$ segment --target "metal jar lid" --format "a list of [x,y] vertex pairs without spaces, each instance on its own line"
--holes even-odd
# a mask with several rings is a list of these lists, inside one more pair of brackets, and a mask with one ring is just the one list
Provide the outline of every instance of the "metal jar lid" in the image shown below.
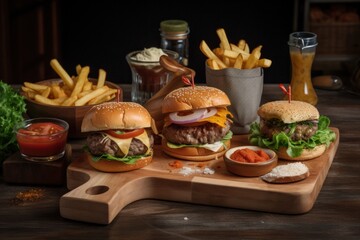
[[173,32],[177,33],[182,32],[187,32],[188,30],[188,24],[186,21],[182,20],[178,20],[174,19],[176,20],[165,20],[161,22],[160,23],[160,30],[163,32]]
[[294,32],[290,34],[288,44],[290,46],[298,48],[302,50],[307,48],[311,48],[317,46],[317,34],[310,32]]

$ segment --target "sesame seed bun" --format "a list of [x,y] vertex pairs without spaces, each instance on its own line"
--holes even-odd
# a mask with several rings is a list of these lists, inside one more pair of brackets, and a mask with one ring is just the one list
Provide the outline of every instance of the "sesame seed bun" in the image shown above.
[[162,112],[166,113],[198,109],[211,107],[215,107],[228,106],[231,104],[229,98],[224,92],[219,89],[213,87],[205,86],[197,86],[193,87],[189,86],[176,89],[171,92],[164,98],[162,106]]
[[147,110],[141,105],[137,103],[131,102],[108,102],[92,107],[86,114],[83,119],[81,129],[82,132],[100,131],[104,130],[113,129],[128,129],[147,128],[151,127],[151,116]]
[[280,159],[288,160],[293,161],[303,161],[313,159],[320,156],[325,152],[326,148],[327,148],[325,144],[321,144],[323,145],[319,145],[312,149],[303,149],[299,157],[292,157],[287,154],[286,149],[285,147],[280,147],[278,151],[276,151],[277,154]]
[[[101,132],[107,130],[117,129],[130,130],[151,127],[151,123],[152,121],[151,116],[147,110],[140,104],[131,102],[108,102],[106,103],[100,104],[93,107],[84,115],[81,128],[82,132]],[[95,161],[92,158],[90,151],[86,151],[85,155],[88,162],[94,169],[104,172],[122,172],[129,171],[141,168],[151,163],[153,156],[153,150],[151,149],[150,153],[146,156],[139,156],[134,163],[129,164],[115,159],[105,157]]]
[[319,118],[319,113],[316,107],[306,102],[300,101],[293,101],[281,100],[279,101],[274,101],[263,104],[258,110],[258,115],[262,118],[266,120],[274,119],[279,119],[286,123],[291,123],[309,120],[315,120]]

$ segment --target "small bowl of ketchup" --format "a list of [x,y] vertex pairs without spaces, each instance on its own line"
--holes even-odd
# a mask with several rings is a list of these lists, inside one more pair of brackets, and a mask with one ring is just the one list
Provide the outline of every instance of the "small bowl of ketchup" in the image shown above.
[[227,170],[232,173],[238,175],[248,177],[256,177],[261,176],[269,172],[277,165],[278,159],[277,154],[272,150],[255,146],[240,146],[228,149],[224,156],[224,160]]
[[63,157],[65,153],[65,148],[67,141],[69,125],[66,121],[60,119],[54,118],[34,118],[32,119],[25,120],[15,125],[15,129],[16,137],[19,149],[22,157],[27,160],[39,162],[48,162],[57,160]]

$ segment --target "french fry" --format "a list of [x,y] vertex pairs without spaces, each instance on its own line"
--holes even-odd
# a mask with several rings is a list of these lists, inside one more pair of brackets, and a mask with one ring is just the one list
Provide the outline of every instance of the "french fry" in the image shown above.
[[[88,104],[90,105],[95,104],[102,102],[106,100],[106,97],[110,96],[116,93],[117,91],[117,89],[110,89],[108,90],[102,94],[96,97],[91,100],[90,100]],[[109,98],[108,100],[110,100]]]
[[224,53],[224,50],[219,47],[217,48],[216,48],[212,50],[215,55],[220,59],[221,59]]
[[63,96],[61,97],[52,99],[52,100],[60,105],[67,99],[69,98],[67,96]]
[[235,59],[236,59],[239,54],[240,53],[235,51],[229,50],[224,50],[224,51],[223,55],[230,58]]
[[217,63],[217,62],[212,59],[208,59],[207,62],[208,66],[212,69],[215,70],[219,70],[220,68]]
[[36,97],[34,96],[38,94],[38,93],[34,91],[28,91],[30,92],[25,92],[26,96],[31,99],[34,99]]
[[57,98],[65,97],[67,96],[62,88],[57,84],[53,84],[52,86],[51,84],[51,94],[53,95],[54,99]]
[[63,106],[70,106],[74,105],[75,101],[79,98],[76,96],[71,96],[65,100],[60,104]]
[[113,94],[111,95],[110,95],[100,98],[95,101],[92,100],[88,102],[89,105],[102,103],[108,101],[109,101],[114,98],[115,98],[115,95]]
[[50,96],[51,89],[52,88],[48,87],[43,91],[41,92],[41,96],[48,98],[49,94]]
[[256,66],[258,67],[269,68],[271,66],[272,62],[270,59],[262,58],[264,59],[259,59],[257,62]]
[[255,67],[256,67],[257,62],[259,59],[261,55],[261,51],[262,45],[261,45],[252,50],[252,51],[249,57],[245,63],[246,64],[242,67],[245,69],[251,69]]
[[224,29],[222,28],[220,28],[216,30],[216,32],[220,40],[221,45],[220,46],[225,50],[231,50],[229,42],[226,34]]
[[83,88],[83,93],[85,91],[92,90],[93,86],[93,83],[89,81],[87,81],[86,83],[85,81]]
[[24,82],[24,86],[33,90],[39,92],[45,91],[48,87],[49,86],[34,83],[26,82]]
[[21,87],[22,91],[27,93],[28,92],[34,92],[35,94],[36,91],[32,89],[25,86],[23,86]]
[[104,87],[99,88],[84,96],[75,101],[75,106],[82,106],[84,105],[94,98],[102,94],[108,90],[109,88],[106,86],[102,86]]
[[59,104],[55,101],[53,101],[53,100],[46,97],[41,96],[40,94],[36,94],[34,97],[35,101],[36,101],[43,104],[50,105],[58,106]]
[[88,76],[89,72],[89,68],[90,67],[86,66],[82,68],[81,68],[80,72],[79,77],[70,96],[70,97],[77,96],[82,90],[85,82]]
[[231,59],[229,57],[223,56],[222,59],[223,63],[228,67],[230,67],[231,63]]
[[235,61],[234,66],[234,68],[242,69],[243,62],[243,58],[241,54],[239,54]]
[[80,98],[92,92],[94,90],[91,89],[89,90],[83,91],[76,96],[79,98]]
[[79,63],[76,67],[76,72],[79,76],[81,70],[81,66]]
[[[106,71],[102,69],[99,70],[98,82],[89,81],[88,77],[90,70],[90,66],[81,67],[80,63],[76,67],[77,76],[72,76],[71,80],[73,85],[66,84],[66,80],[62,78],[62,81],[51,81],[51,84],[45,84],[25,82],[21,88],[24,96],[37,102],[44,104],[51,105],[74,106],[76,101],[77,106],[82,106],[88,104],[95,104],[110,100],[116,97],[117,88],[111,88],[105,85],[106,81]],[[54,70],[56,70],[58,74],[66,73],[56,59],[52,59],[50,63]]]
[[246,41],[244,39],[240,39],[237,46],[238,46],[239,49],[244,50],[245,50]]
[[56,73],[57,73],[67,86],[71,89],[73,89],[74,85],[73,79],[69,76],[69,75],[63,68],[60,64],[57,59],[52,59],[50,62],[51,67],[53,68]]
[[245,43],[244,51],[247,53],[250,53],[250,49],[248,43]]
[[102,69],[99,69],[99,73],[98,80],[96,88],[102,88],[100,87],[104,86],[106,77],[106,71]]
[[200,44],[200,49],[203,53],[203,54],[209,58],[214,59],[216,61],[220,68],[226,68],[227,66],[212,52],[205,41],[203,39]]
[[249,53],[244,51],[245,50],[240,49],[239,47],[234,44],[230,44],[231,48],[231,50],[238,53],[242,55],[243,60],[247,60],[250,54]]
[[240,69],[251,69],[257,67],[267,68],[271,66],[272,62],[270,59],[264,58],[260,59],[261,55],[262,44],[250,51],[249,45],[244,39],[240,39],[237,44],[230,43],[225,32],[224,28],[218,28],[216,32],[220,40],[219,47],[213,48],[212,51],[203,39],[200,44],[200,49],[203,54],[208,58],[206,63],[209,68],[217,70],[229,67]]

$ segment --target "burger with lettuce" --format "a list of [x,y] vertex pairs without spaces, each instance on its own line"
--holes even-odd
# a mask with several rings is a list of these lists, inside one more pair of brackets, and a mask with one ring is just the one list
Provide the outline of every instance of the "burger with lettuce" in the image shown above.
[[207,86],[188,86],[179,88],[167,94],[162,103],[162,112],[164,116],[164,125],[162,131],[162,149],[166,154],[179,159],[195,161],[202,161],[214,159],[223,156],[225,152],[230,146],[232,135],[230,130],[232,114],[226,108],[231,104],[228,96],[222,91],[216,88]]
[[281,100],[266,103],[259,107],[258,114],[260,117],[260,122],[254,122],[251,126],[249,138],[251,144],[271,149],[277,152],[279,158],[287,160],[307,160],[315,158],[323,154],[327,148],[335,139],[337,135],[329,128],[330,120],[327,116],[320,116],[317,108],[311,104],[301,101],[293,101]]
[[148,111],[142,105],[131,102],[108,102],[92,107],[85,115],[82,122],[81,132],[89,132],[86,141],[86,151],[89,164],[96,169],[105,172],[123,172],[138,169],[144,167],[152,162],[153,152],[153,134],[157,130],[152,128],[152,119]]

